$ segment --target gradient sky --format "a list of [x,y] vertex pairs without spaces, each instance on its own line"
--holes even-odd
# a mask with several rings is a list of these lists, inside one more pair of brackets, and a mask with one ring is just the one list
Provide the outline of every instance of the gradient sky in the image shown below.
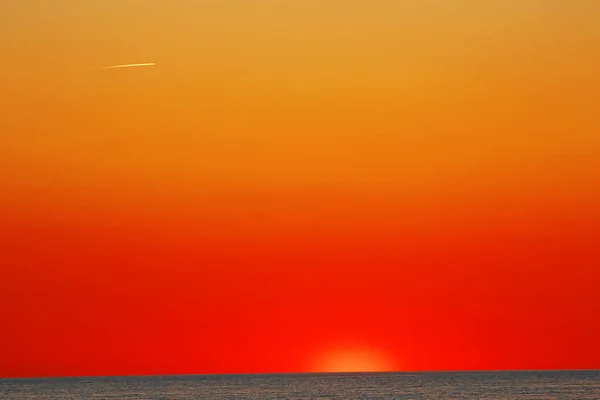
[[[600,115],[600,2],[593,0],[360,0],[199,0],[1,0],[0,15],[0,377],[38,376],[363,370],[548,369],[600,368]],[[155,67],[100,70],[107,65],[155,62]]]

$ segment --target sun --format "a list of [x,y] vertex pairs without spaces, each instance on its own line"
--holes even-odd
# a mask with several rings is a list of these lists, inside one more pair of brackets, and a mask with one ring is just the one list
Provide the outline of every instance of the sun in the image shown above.
[[321,354],[317,358],[314,369],[319,372],[376,372],[393,371],[394,367],[389,357],[385,356],[381,351],[377,351],[371,348],[343,348],[339,349],[332,349]]

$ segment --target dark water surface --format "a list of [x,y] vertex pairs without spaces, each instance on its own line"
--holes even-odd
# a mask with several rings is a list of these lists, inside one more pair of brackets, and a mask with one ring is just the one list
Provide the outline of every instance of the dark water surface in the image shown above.
[[153,400],[184,399],[368,399],[559,399],[600,400],[600,371],[530,371],[522,372],[409,373],[308,374],[256,375],[215,375],[77,378],[45,379],[0,379],[0,400],[28,399],[142,399]]

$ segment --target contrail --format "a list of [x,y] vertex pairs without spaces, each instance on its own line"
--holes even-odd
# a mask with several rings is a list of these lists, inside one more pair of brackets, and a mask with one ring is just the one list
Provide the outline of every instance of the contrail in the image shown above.
[[[142,67],[149,67],[156,66],[158,63],[137,63],[133,64],[114,65],[110,66],[90,68],[86,70],[91,71],[105,70],[127,68]],[[39,71],[35,72],[24,72],[0,73],[0,78],[7,78],[21,76],[42,76],[52,71]],[[71,72],[75,73],[79,71],[73,69]]]
[[98,68],[100,69],[115,69],[123,68],[142,67],[156,66],[156,63],[138,63],[136,64],[130,64],[118,65],[102,67]]

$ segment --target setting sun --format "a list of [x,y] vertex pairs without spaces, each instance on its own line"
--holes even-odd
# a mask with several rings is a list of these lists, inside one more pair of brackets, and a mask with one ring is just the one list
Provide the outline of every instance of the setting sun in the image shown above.
[[338,349],[326,352],[319,357],[315,367],[318,372],[373,372],[390,371],[394,370],[393,366],[389,359],[380,352],[370,349],[358,349]]

